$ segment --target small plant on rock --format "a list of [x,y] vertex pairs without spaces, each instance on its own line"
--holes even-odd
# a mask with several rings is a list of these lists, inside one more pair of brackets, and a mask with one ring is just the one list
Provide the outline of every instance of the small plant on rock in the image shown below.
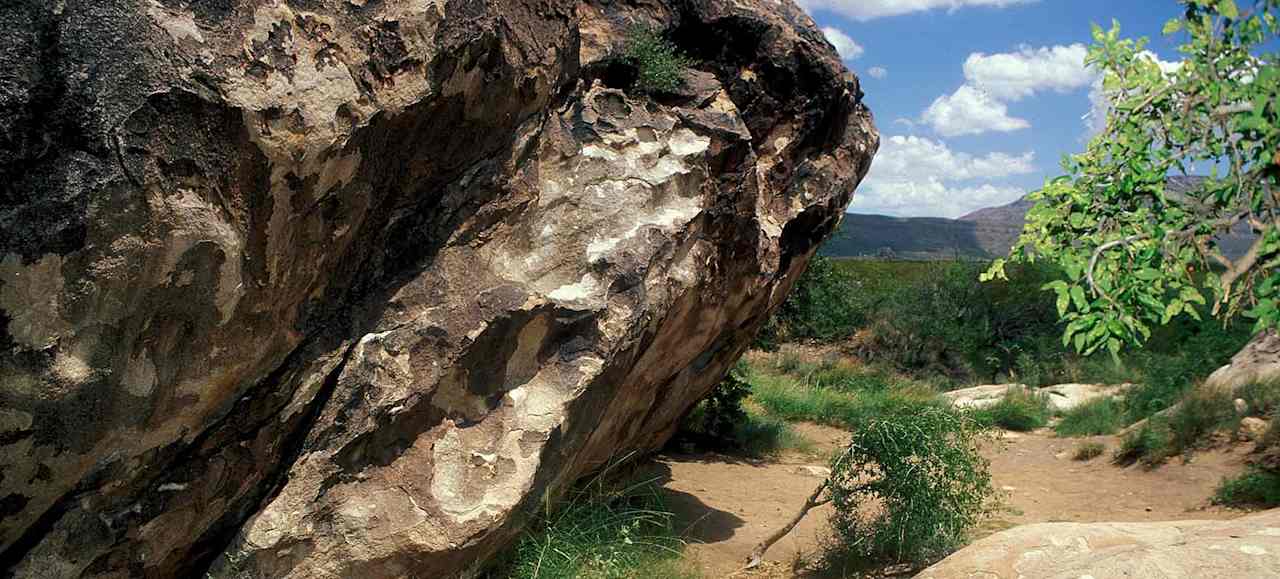
[[649,27],[638,26],[631,28],[622,57],[637,69],[637,75],[634,86],[641,93],[656,93],[673,92],[683,84],[683,71],[692,66],[693,61],[683,54],[657,30]]

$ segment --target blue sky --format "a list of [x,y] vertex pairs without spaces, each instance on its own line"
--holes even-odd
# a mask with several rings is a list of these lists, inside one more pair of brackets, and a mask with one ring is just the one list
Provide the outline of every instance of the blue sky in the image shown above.
[[1091,97],[1097,75],[1083,67],[1084,48],[1089,44],[1091,22],[1108,26],[1113,18],[1120,20],[1124,37],[1149,36],[1154,56],[1163,61],[1177,61],[1177,39],[1160,36],[1162,24],[1182,11],[1175,0],[800,0],[859,76],[882,135],[882,148],[865,183],[859,188],[850,212],[897,215],[956,217],[978,208],[1011,202],[1058,173],[1061,155],[1081,150],[1089,132],[1087,116],[1095,105]]

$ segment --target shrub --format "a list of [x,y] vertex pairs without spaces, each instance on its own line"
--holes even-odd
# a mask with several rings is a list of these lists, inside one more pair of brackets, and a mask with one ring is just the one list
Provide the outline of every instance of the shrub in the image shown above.
[[1248,414],[1254,416],[1271,416],[1280,414],[1280,380],[1270,381],[1253,381],[1236,389],[1235,395],[1245,401],[1248,407]]
[[711,392],[694,410],[686,424],[690,430],[704,434],[714,439],[729,440],[734,439],[736,426],[743,423],[747,417],[746,412],[742,406],[742,402],[750,393],[750,385],[747,379],[748,367],[741,360]]
[[1113,462],[1120,465],[1129,465],[1140,462],[1149,468],[1159,465],[1170,456],[1170,448],[1168,428],[1160,420],[1152,419],[1140,427],[1125,435],[1122,439],[1119,447],[1113,456]]
[[1216,491],[1213,500],[1214,504],[1236,507],[1272,508],[1280,505],[1280,474],[1254,468],[1233,479],[1224,479]]
[[610,480],[606,471],[580,488],[571,491],[566,501],[557,507],[547,503],[503,563],[491,576],[527,579],[569,579],[583,577],[618,579],[644,574],[650,577],[659,576],[647,571],[656,567],[671,569],[661,563],[678,558],[684,543],[679,539],[673,523],[674,515],[665,507],[661,490],[654,481],[626,482]]
[[883,409],[855,431],[849,447],[834,459],[828,493],[835,507],[831,520],[842,551],[870,562],[922,562],[936,559],[964,542],[968,533],[986,512],[992,490],[987,461],[978,453],[977,443],[982,431],[978,424],[953,410],[936,407],[917,408],[899,407]]
[[1055,427],[1055,432],[1060,436],[1069,437],[1109,435],[1114,433],[1124,426],[1124,411],[1122,403],[1114,398],[1105,397],[1092,400],[1064,413],[1060,421]]
[[1007,430],[1024,432],[1043,427],[1048,423],[1051,413],[1047,396],[1024,388],[1012,387],[995,405],[972,411],[974,419],[983,425],[1000,427]]
[[835,262],[822,256],[815,256],[810,262],[786,300],[775,315],[772,325],[765,333],[773,339],[790,340],[814,340],[830,342],[847,338],[867,321],[867,309],[861,299],[864,295],[856,281],[845,271],[836,267]]
[[1168,420],[1170,452],[1175,454],[1189,451],[1199,444],[1207,435],[1219,430],[1236,428],[1240,420],[1234,408],[1232,395],[1227,391],[1195,389],[1183,399],[1177,410],[1170,415]]
[[630,31],[622,57],[635,67],[637,72],[634,88],[643,93],[668,93],[677,90],[683,82],[683,72],[692,65],[692,61],[681,52],[657,30],[646,27],[635,27]]
[[1073,459],[1077,461],[1087,461],[1102,455],[1106,448],[1104,444],[1096,442],[1086,442],[1077,446],[1074,454]]

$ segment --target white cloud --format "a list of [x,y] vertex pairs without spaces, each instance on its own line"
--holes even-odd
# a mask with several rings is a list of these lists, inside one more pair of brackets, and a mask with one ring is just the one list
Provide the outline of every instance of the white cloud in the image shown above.
[[988,182],[1011,176],[1031,174],[1035,171],[1033,152],[1016,155],[999,152],[976,155],[951,150],[944,142],[913,136],[891,136],[884,139],[867,178],[859,188],[850,209],[858,212],[897,215],[957,217],[976,209],[1013,201],[1024,193],[1024,189]]
[[828,40],[836,49],[844,60],[852,60],[861,56],[864,52],[864,48],[842,31],[833,27],[826,27],[821,30]]
[[922,114],[921,121],[929,125],[939,134],[949,137],[980,134],[988,131],[1009,132],[1029,128],[1030,124],[1026,119],[1009,116],[1007,105],[993,98],[990,94],[966,84],[962,86],[952,94],[938,97]]
[[984,91],[996,99],[1008,102],[1016,101],[1044,90],[1050,90],[1063,93],[1088,86],[1093,82],[1096,75],[1084,65],[1087,52],[1085,45],[1077,43],[1071,45],[1034,48],[1025,45],[1016,52],[991,54],[975,53],[969,55],[963,66],[967,84]]
[[878,79],[882,79],[888,77],[888,72],[886,68],[877,66],[873,66],[867,70],[867,74],[873,78]]
[[1038,0],[800,0],[799,4],[809,12],[824,11],[836,13],[860,21],[937,9],[952,11],[965,7],[977,6],[1002,7],[1033,3]]

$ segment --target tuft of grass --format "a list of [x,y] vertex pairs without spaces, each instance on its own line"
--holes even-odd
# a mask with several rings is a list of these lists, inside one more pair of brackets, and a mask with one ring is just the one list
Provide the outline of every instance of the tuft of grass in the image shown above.
[[1170,450],[1171,454],[1184,453],[1193,449],[1211,433],[1221,430],[1233,430],[1237,428],[1240,418],[1236,413],[1233,403],[1233,397],[1228,391],[1195,389],[1185,397],[1176,411],[1170,415],[1168,421]]
[[1234,507],[1272,508],[1280,505],[1280,474],[1254,468],[1235,478],[1224,479],[1216,491],[1212,501],[1216,504]]
[[1168,427],[1160,420],[1154,418],[1137,429],[1129,433],[1122,438],[1120,446],[1113,455],[1113,462],[1125,466],[1140,462],[1148,468],[1152,468],[1164,462],[1171,454]]
[[521,579],[569,579],[585,577],[604,579],[622,579],[643,575],[649,578],[691,578],[689,571],[671,563],[679,558],[684,545],[674,526],[674,515],[666,508],[661,491],[655,480],[623,481],[612,478],[607,469],[586,484],[572,491],[561,504],[545,503],[507,558],[490,576]]
[[1052,414],[1047,396],[1024,388],[1011,388],[1001,400],[994,405],[972,411],[973,418],[983,425],[1000,427],[1007,430],[1023,432],[1034,430],[1046,426]]
[[1106,446],[1098,442],[1086,442],[1078,445],[1072,458],[1077,461],[1088,461],[1100,456],[1105,452]]
[[622,57],[636,67],[637,75],[634,87],[641,93],[670,93],[680,88],[683,83],[683,74],[694,62],[686,56],[657,30],[649,27],[637,26],[630,30]]
[[1058,436],[1067,437],[1074,437],[1104,435],[1114,434],[1124,426],[1124,409],[1121,401],[1111,398],[1099,398],[1081,405],[1063,414],[1060,421],[1054,428]]
[[860,390],[850,391],[813,385],[790,377],[754,372],[751,379],[752,389],[752,401],[772,416],[791,421],[804,420],[832,426],[855,429],[886,410],[903,407],[919,408],[940,407],[944,405],[933,390],[922,386],[909,385],[890,389]]
[[738,427],[735,433],[735,446],[747,455],[757,458],[774,455],[786,450],[808,451],[813,448],[812,442],[796,432],[785,420],[748,411],[745,419]]

